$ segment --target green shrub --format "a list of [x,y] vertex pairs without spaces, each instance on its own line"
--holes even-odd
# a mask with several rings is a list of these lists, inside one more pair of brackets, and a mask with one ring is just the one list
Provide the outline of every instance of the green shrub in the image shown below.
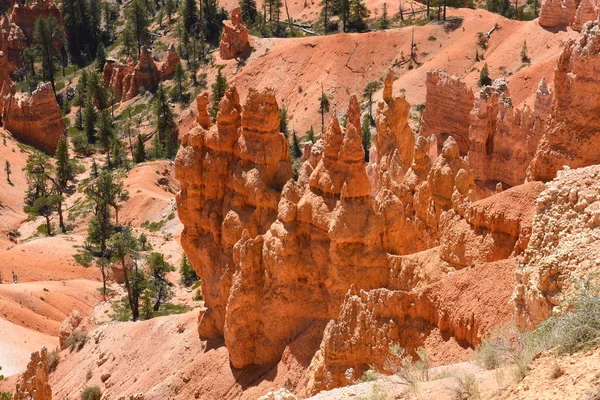
[[87,333],[83,331],[75,330],[69,337],[65,342],[65,347],[69,347],[71,351],[75,350],[80,351],[84,347],[87,342],[89,338]]
[[481,398],[481,397],[476,379],[474,375],[469,374],[462,377],[456,377],[456,386],[452,388],[453,392],[453,400],[477,400]]
[[94,386],[92,387],[88,387],[84,389],[81,396],[81,400],[100,400],[102,395],[100,388],[98,386]]

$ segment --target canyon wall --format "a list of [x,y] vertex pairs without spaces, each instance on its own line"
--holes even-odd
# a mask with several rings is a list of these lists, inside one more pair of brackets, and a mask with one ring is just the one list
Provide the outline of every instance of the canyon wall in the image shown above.
[[542,136],[544,125],[548,117],[553,96],[544,78],[539,83],[532,110],[526,103],[521,109],[515,108],[512,103],[506,82],[502,78],[495,81],[492,86],[488,86],[481,89],[471,114],[469,132],[470,149],[468,155],[469,163],[477,181],[483,184],[501,182],[505,187],[509,187],[521,184],[525,181],[527,168],[532,160]]
[[41,150],[50,154],[55,152],[60,136],[65,134],[65,124],[50,83],[41,83],[31,95],[20,93],[15,93],[8,90],[0,95],[0,124],[16,138]]
[[554,79],[555,95],[549,120],[544,130],[542,138],[527,173],[528,179],[547,181],[553,179],[557,171],[565,165],[576,168],[600,163],[600,154],[597,150],[597,144],[600,137],[600,120],[596,117],[600,111],[600,94],[598,90],[597,71],[600,65],[600,21],[594,21],[586,24],[580,36],[566,43],[565,48],[558,61]]
[[49,367],[47,350],[44,346],[40,351],[31,354],[31,360],[28,364],[26,370],[19,378],[16,385],[16,390],[14,396],[14,400],[52,400],[52,392],[48,382],[48,373]]
[[544,27],[551,28],[568,26],[577,31],[581,31],[586,22],[596,20],[600,14],[600,3],[596,0],[545,0],[542,4],[539,15],[539,24]]
[[[185,227],[181,242],[202,280],[207,309],[198,318],[201,337],[224,336],[233,368],[276,364],[288,347],[308,334],[316,351],[304,379],[293,390],[305,394],[344,384],[349,367],[354,371],[351,380],[358,379],[370,363],[383,368],[391,343],[400,343],[411,352],[425,344],[429,335],[450,335],[457,347],[477,344],[488,329],[510,317],[509,301],[514,285],[514,256],[520,254],[528,241],[530,212],[540,184],[503,192],[498,203],[475,202],[474,177],[453,137],[447,137],[435,162],[429,158],[429,140],[413,134],[408,125],[409,105],[403,97],[392,97],[393,75],[385,79],[384,100],[377,106],[375,148],[370,175],[364,159],[360,127],[360,108],[355,97],[350,100],[346,125],[343,129],[332,114],[323,137],[311,146],[296,180],[291,179],[288,144],[279,130],[279,111],[272,90],[261,93],[251,90],[243,108],[233,87],[220,102],[216,125],[208,127],[205,121],[205,95],[198,100],[198,122],[184,137],[176,161],[177,176],[183,185],[178,197],[178,212]],[[458,271],[478,264],[475,276],[494,274],[493,280],[481,285],[481,294],[464,290],[474,272]],[[482,309],[496,308],[495,313],[474,315],[467,304],[476,296]],[[494,286],[497,303],[482,296]],[[423,336],[416,335],[416,326],[427,327]],[[513,198],[521,199],[521,208],[510,203]],[[446,279],[454,270],[458,275],[451,280]],[[476,255],[479,247],[487,249],[482,255]],[[440,242],[453,243],[440,248]]]
[[536,212],[533,222],[531,240],[517,271],[517,284],[514,295],[517,323],[524,327],[531,327],[549,317],[553,309],[570,296],[580,291],[586,281],[590,280],[597,285],[595,274],[598,269],[598,260],[600,260],[600,248],[596,245],[600,234],[600,167],[596,165],[580,169],[571,170],[568,166],[558,172],[556,179],[548,183],[536,202]]
[[54,0],[34,0],[31,5],[26,4],[24,5],[19,2],[16,2],[11,14],[11,19],[23,32],[29,43],[33,42],[35,23],[38,18],[55,18],[58,23],[62,23],[61,13]]
[[470,148],[469,135],[469,127],[470,113],[474,106],[474,96],[472,91],[460,78],[453,76],[448,76],[444,71],[432,70],[427,73],[426,84],[427,91],[426,95],[425,110],[423,114],[423,121],[420,134],[424,136],[436,135],[438,143],[440,147],[448,136],[453,136],[458,144],[461,155],[466,155]]
[[151,51],[144,46],[140,49],[139,60],[135,65],[133,58],[129,57],[126,63],[122,64],[113,59],[107,59],[103,69],[103,79],[107,86],[112,89],[118,100],[125,101],[137,96],[142,87],[148,90],[156,90],[160,82],[168,78],[173,75],[176,66],[180,59],[172,43],[168,49],[164,61],[160,62],[155,62]]

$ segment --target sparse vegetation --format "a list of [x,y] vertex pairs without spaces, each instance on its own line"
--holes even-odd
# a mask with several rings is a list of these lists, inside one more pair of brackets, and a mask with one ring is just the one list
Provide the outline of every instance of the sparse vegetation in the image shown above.
[[413,358],[405,349],[397,345],[393,345],[390,349],[390,353],[386,359],[385,368],[391,371],[402,379],[402,381],[410,387],[413,392],[417,391],[419,382],[429,381],[429,370],[430,364],[428,355],[423,348],[416,349],[416,362]]
[[102,396],[102,392],[98,386],[93,386],[91,387],[86,387],[83,391],[81,396],[81,400],[100,400]]
[[452,388],[453,400],[479,400],[481,397],[478,386],[475,376],[471,374],[468,374],[464,376],[456,377],[456,381],[454,386]]
[[69,348],[72,352],[73,350],[79,351],[83,349],[89,338],[88,333],[80,330],[74,330],[65,342],[65,347]]
[[60,361],[60,351],[57,347],[55,349],[48,353],[48,373],[54,372],[56,369]]

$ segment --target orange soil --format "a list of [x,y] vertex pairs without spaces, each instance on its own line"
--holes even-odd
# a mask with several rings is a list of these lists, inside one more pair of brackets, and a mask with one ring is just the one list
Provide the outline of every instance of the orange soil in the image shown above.
[[[422,65],[416,68],[392,67],[403,55],[409,55],[413,27],[360,34],[346,34],[288,39],[264,39],[251,37],[251,44],[255,50],[241,69],[235,60],[223,61],[216,55],[217,63],[226,65],[225,72],[231,83],[236,85],[243,100],[249,87],[260,89],[270,86],[275,88],[280,106],[288,107],[289,127],[301,135],[312,125],[318,135],[321,124],[318,100],[321,94],[321,85],[330,99],[331,109],[343,116],[350,94],[361,95],[367,83],[382,78],[391,67],[398,77],[395,86],[396,95],[403,92],[412,106],[425,102],[425,79],[428,71],[439,68],[464,78],[468,85],[475,89],[480,70],[487,62],[492,79],[505,75],[515,99],[515,106],[533,94],[540,78],[545,75],[551,84],[553,75],[553,62],[561,50],[562,43],[568,38],[576,36],[576,32],[570,30],[554,33],[544,29],[535,21],[526,22],[509,20],[484,10],[458,9],[449,11],[449,16],[464,18],[463,25],[454,31],[447,34],[441,24],[432,23],[414,28],[414,40],[417,46],[417,59]],[[497,22],[501,28],[492,34],[486,51],[477,46],[478,32],[488,32]],[[532,64],[523,66],[519,54],[526,39]],[[485,54],[485,61],[475,62],[475,50]],[[381,98],[381,92],[375,95],[375,102]]]

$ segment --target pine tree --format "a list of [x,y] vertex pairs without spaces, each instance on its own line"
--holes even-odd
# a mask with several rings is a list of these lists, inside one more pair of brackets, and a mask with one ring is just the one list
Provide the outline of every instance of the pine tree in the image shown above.
[[66,188],[68,181],[73,179],[73,166],[69,156],[68,148],[68,144],[66,136],[61,135],[58,142],[55,154],[56,175],[57,181],[61,189],[61,193]]
[[110,152],[111,160],[113,168],[119,168],[123,166],[127,167],[126,162],[125,152],[123,150],[123,146],[120,140],[116,139],[112,141]]
[[103,43],[100,43],[96,51],[96,66],[99,72],[103,72],[104,65],[106,62],[106,51],[104,46]]
[[253,26],[255,23],[258,16],[258,11],[257,6],[255,0],[239,0],[239,4],[241,11],[241,15],[244,22],[247,26]]
[[113,140],[115,140],[114,125],[109,110],[103,110],[100,114],[99,122],[98,135],[99,142],[101,147],[106,154],[107,158],[107,163],[109,167],[111,167],[110,150]]
[[214,122],[218,112],[219,103],[223,96],[224,96],[228,86],[226,78],[222,73],[222,66],[219,66],[217,75],[215,83],[212,86],[212,105],[210,111],[211,116]]
[[285,137],[288,137],[288,125],[287,108],[283,107],[282,107],[279,112],[280,120],[279,131],[284,134]]
[[526,40],[523,43],[523,45],[520,56],[521,56],[521,61],[524,63],[529,63],[530,61],[528,54],[528,50]]
[[83,116],[83,124],[87,139],[88,143],[92,144],[96,143],[96,129],[95,125],[98,118],[98,115],[95,108],[91,97],[86,100]]
[[175,82],[174,93],[173,98],[177,100],[182,100],[184,96],[184,83],[186,79],[185,71],[182,67],[180,62],[178,62],[175,68],[175,71],[173,77],[173,81]]
[[198,9],[195,0],[183,0],[181,15],[183,20],[183,25],[186,31],[191,33],[195,33],[197,29],[198,19]]
[[165,0],[164,4],[165,12],[167,16],[169,24],[172,22],[172,16],[175,10],[175,5],[173,0]]
[[44,217],[46,221],[46,231],[48,236],[52,235],[51,224],[51,215],[58,210],[58,206],[62,201],[62,196],[56,192],[53,188],[51,177],[51,173],[53,169],[48,156],[38,152],[33,152],[28,158],[24,170],[26,174],[28,186],[26,194],[24,211],[32,218],[40,216]]
[[388,29],[390,24],[388,16],[388,10],[387,3],[384,3],[383,5],[382,14],[380,22],[380,29]]
[[306,133],[306,139],[307,141],[311,141],[313,144],[316,143],[316,139],[314,131],[312,124],[310,128]]
[[489,76],[489,69],[487,63],[485,63],[480,73],[479,84],[480,87],[491,85],[492,81],[490,77]]
[[371,145],[371,129],[370,131],[371,123],[371,116],[367,116],[363,119],[361,128],[362,138],[362,143],[365,154],[364,159],[365,162],[369,162],[369,152]]
[[150,280],[150,284],[154,293],[155,299],[153,308],[154,312],[159,311],[160,305],[164,304],[173,296],[173,292],[171,288],[172,284],[166,279],[166,274],[174,270],[174,269],[169,263],[164,260],[164,256],[162,253],[152,252],[148,258],[148,263],[151,273]]
[[293,131],[292,134],[292,140],[291,149],[292,157],[295,159],[300,159],[302,156],[302,151],[300,147],[299,141],[296,135],[295,131]]
[[321,135],[323,135],[324,131],[324,116],[326,112],[329,112],[329,99],[326,94],[325,94],[323,89],[323,85],[321,85],[322,90],[321,95],[319,98],[319,109],[321,114],[321,118],[322,126]]
[[350,11],[349,15],[348,24],[350,30],[355,31],[362,32],[366,30],[367,26],[365,20],[370,16],[370,11],[366,7],[363,2],[363,0],[351,0],[350,5]]
[[164,157],[173,159],[177,152],[176,131],[176,126],[171,108],[167,100],[164,88],[160,85],[153,100],[153,107],[157,122],[157,131],[155,135],[156,140],[153,144],[161,146],[159,148],[155,148],[155,157],[159,158]]
[[181,275],[180,282],[183,286],[189,287],[195,282],[199,279],[191,264],[188,259],[186,254],[183,252],[182,258],[179,269],[180,277]]
[[5,162],[5,166],[4,170],[6,174],[7,183],[12,184],[11,180],[10,179],[10,174],[12,173],[11,166],[10,162],[7,159]]
[[363,97],[367,99],[368,103],[367,104],[370,124],[374,124],[374,121],[372,113],[372,109],[373,101],[372,97],[375,92],[381,87],[381,83],[378,81],[370,81],[366,86],[363,92]]
[[126,26],[123,30],[121,35],[122,47],[121,53],[127,57],[132,56],[136,61],[139,56],[139,52],[136,52],[137,46],[136,40],[133,32],[130,26]]
[[126,29],[129,29],[134,38],[137,43],[137,47],[138,55],[142,45],[145,43],[149,33],[148,34],[149,20],[146,7],[142,0],[133,0],[126,6],[125,15],[127,21],[127,25]]
[[110,237],[108,245],[111,256],[111,260],[120,262],[123,272],[128,301],[132,314],[133,321],[137,321],[139,317],[139,303],[135,301],[132,285],[130,277],[131,273],[126,263],[126,257],[135,255],[138,249],[138,243],[130,227],[122,227],[120,231]]
[[43,79],[50,82],[53,90],[56,95],[55,80],[56,73],[59,68],[60,58],[60,54],[56,49],[56,43],[63,43],[63,34],[61,29],[54,17],[44,18],[39,16],[35,23],[34,38],[37,43],[35,47],[35,51],[37,58],[41,61],[42,73]]
[[146,158],[144,141],[142,135],[138,134],[136,143],[135,147],[134,160],[137,164],[138,163],[144,162]]

